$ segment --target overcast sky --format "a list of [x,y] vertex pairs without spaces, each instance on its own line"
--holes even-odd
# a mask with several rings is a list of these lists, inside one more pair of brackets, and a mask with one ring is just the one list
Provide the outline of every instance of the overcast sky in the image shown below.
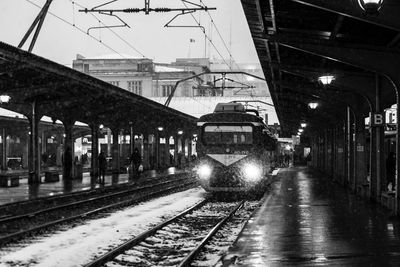
[[[52,14],[48,14],[33,52],[39,55],[65,65],[70,65],[77,53],[81,54],[87,57],[116,53],[132,55],[138,57],[144,56],[153,59],[157,62],[170,62],[180,57],[204,57],[205,52],[204,35],[199,28],[165,28],[164,26],[176,13],[152,13],[148,15],[141,13],[128,14],[124,13],[118,15],[132,28],[113,28],[114,32],[121,36],[127,43],[120,39],[107,29],[91,30],[90,34],[114,50],[108,48],[92,38],[85,33],[89,27],[99,26],[98,18],[106,25],[122,24],[116,18],[104,15],[94,14],[98,19],[89,14],[78,12],[81,6],[91,8],[110,0],[54,0],[50,7],[50,11]],[[231,47],[232,54],[235,61],[241,63],[249,63],[258,62],[258,60],[245,17],[239,0],[202,0],[209,7],[216,7],[217,11],[209,11],[228,48]],[[46,0],[0,0],[0,7],[1,12],[0,21],[0,40],[16,47],[40,10],[33,3],[42,7]],[[222,43],[215,28],[210,30],[210,19],[207,13],[198,11],[193,15],[199,21],[224,57],[229,59],[229,53]],[[102,8],[144,8],[144,0],[120,0]],[[181,0],[150,0],[151,8],[162,7],[184,7]],[[189,13],[178,18],[172,25],[192,26],[197,24]],[[214,48],[209,49],[211,45],[207,41],[207,55],[218,59],[222,58]],[[68,22],[62,21],[52,15],[53,13]],[[29,43],[25,43],[24,49],[28,49]],[[200,0],[192,0],[191,1],[199,4]],[[76,27],[67,24],[75,23]],[[140,52],[135,51],[132,46]],[[84,33],[78,30],[79,27]],[[191,38],[195,42],[190,42]]]

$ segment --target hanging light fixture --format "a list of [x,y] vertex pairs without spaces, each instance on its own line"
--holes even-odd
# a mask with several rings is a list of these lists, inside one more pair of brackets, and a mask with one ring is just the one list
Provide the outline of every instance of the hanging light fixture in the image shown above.
[[304,130],[300,128],[298,131],[298,132],[302,133]]
[[157,131],[163,131],[164,129],[164,128],[160,126],[161,127],[156,128],[159,130]]
[[322,75],[324,76],[320,76],[318,79],[318,81],[324,85],[328,85],[332,83],[331,82],[336,78],[332,75]]
[[308,125],[307,124],[303,122],[303,123],[300,124],[302,128],[304,128]]
[[310,102],[308,105],[310,109],[316,109],[318,105],[318,103],[316,102]]
[[360,7],[368,14],[373,15],[373,14],[377,14],[383,3],[383,0],[358,0],[359,2]]
[[10,96],[8,95],[0,95],[0,103],[8,103],[10,100]]

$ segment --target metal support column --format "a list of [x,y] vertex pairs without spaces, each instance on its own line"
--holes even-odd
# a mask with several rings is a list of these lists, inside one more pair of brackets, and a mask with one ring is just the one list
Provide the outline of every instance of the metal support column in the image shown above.
[[157,131],[155,135],[155,162],[155,169],[160,169],[161,165],[160,158],[161,160],[160,153],[160,138],[161,134],[160,131]]
[[380,201],[380,197],[381,195],[383,178],[384,158],[384,123],[376,123],[378,120],[375,119],[376,115],[380,114],[381,121],[384,122],[384,117],[381,113],[381,109],[380,100],[381,96],[380,83],[381,83],[379,75],[376,74],[376,89],[375,108],[374,113],[371,118],[371,139],[371,171],[370,192],[370,196],[371,200]]
[[98,159],[99,151],[98,146],[99,124],[95,123],[90,124],[92,140],[91,147],[92,154],[91,161],[91,173],[92,181],[96,179],[97,178],[99,174],[98,163]]
[[4,129],[3,127],[1,136],[2,142],[2,164],[1,169],[3,170],[7,170],[7,133],[5,127]]
[[149,134],[147,133],[143,133],[143,166],[145,169],[149,169],[150,167],[150,159],[149,142]]
[[129,122],[130,132],[129,131],[130,135],[130,155],[132,155],[134,150],[134,146],[135,142],[134,137],[134,130],[133,123],[131,122]]
[[339,143],[338,152],[339,156],[340,172],[340,184],[345,184],[346,176],[346,167],[347,169],[346,160],[346,122],[345,122],[340,126],[339,133]]
[[177,166],[179,165],[178,158],[178,152],[179,146],[178,148],[179,135],[174,135],[174,166],[178,167]]
[[356,114],[355,123],[355,156],[355,184],[356,192],[360,192],[363,185],[367,183],[367,172],[365,148],[366,141],[365,134],[365,124],[364,117],[360,114]]
[[30,123],[30,129],[29,152],[29,162],[28,160],[29,167],[29,176],[28,181],[30,184],[35,183],[40,183],[40,163],[39,146],[38,125],[41,117],[38,113],[38,106],[36,102],[37,101],[33,101],[31,105],[31,113],[28,118]]
[[112,154],[111,152],[112,158],[112,168],[113,173],[119,173],[120,171],[120,164],[119,145],[119,139],[120,129],[116,127],[114,127],[111,129],[112,133],[112,149],[111,147]]
[[400,89],[400,85],[396,84],[396,98],[397,102],[396,117],[396,161],[395,182],[395,192],[396,196],[395,207],[395,214],[398,215],[400,214],[400,162],[400,132],[399,134],[400,126],[400,107],[400,95],[399,91]]
[[76,121],[70,120],[64,120],[63,122],[64,126],[65,136],[63,159],[63,176],[64,180],[70,180],[74,178],[74,147],[73,130],[73,126],[75,122]]
[[170,162],[170,153],[169,149],[170,145],[170,135],[168,132],[165,137],[165,149],[164,153],[165,157],[165,165],[166,167],[170,167],[171,163]]

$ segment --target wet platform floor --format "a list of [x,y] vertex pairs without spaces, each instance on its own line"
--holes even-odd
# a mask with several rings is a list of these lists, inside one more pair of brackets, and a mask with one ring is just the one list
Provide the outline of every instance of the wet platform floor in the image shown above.
[[399,218],[392,217],[390,212],[378,205],[359,199],[342,187],[317,174],[310,172],[305,168],[299,167],[290,167],[280,171],[263,205],[244,229],[236,243],[229,251],[224,260],[224,266],[400,266],[400,227]]
[[[42,182],[37,184],[28,184],[27,174],[21,173],[20,185],[15,187],[0,187],[0,205],[16,202],[25,201],[38,198],[64,194],[80,191],[91,190],[102,187],[106,187],[129,182],[128,174],[110,174],[105,176],[105,183],[102,185],[92,180],[89,172],[83,172],[83,179],[63,180],[61,173],[59,176],[60,181],[54,182],[43,182],[45,177],[42,177]],[[165,170],[150,170],[146,171],[141,174],[140,180],[147,178],[152,178],[188,172],[190,170],[179,169],[172,167]]]

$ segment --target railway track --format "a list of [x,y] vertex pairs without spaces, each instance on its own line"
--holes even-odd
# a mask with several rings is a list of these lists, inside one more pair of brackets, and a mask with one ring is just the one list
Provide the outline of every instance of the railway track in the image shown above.
[[105,187],[101,187],[90,190],[86,190],[69,193],[37,198],[5,204],[0,206],[0,219],[31,213],[58,205],[71,203],[106,194],[122,192],[139,186],[156,184],[162,182],[170,181],[181,178],[188,173],[175,175],[159,177],[155,180],[154,177],[149,177],[141,179],[139,181],[123,183]]
[[57,205],[19,215],[5,217],[0,219],[0,245],[4,245],[10,242],[15,241],[38,232],[49,231],[53,228],[77,220],[82,220],[92,216],[100,216],[105,212],[127,206],[132,205],[141,201],[186,188],[192,187],[196,184],[194,180],[185,177],[173,180],[160,182],[155,184],[139,186],[116,192],[107,193],[103,192],[104,195],[96,196],[61,205]]
[[[212,239],[226,239],[228,235],[236,235],[229,230],[233,225],[228,226],[224,233],[223,228],[229,223],[243,225],[259,202],[253,202],[251,205],[244,201],[236,202],[213,202],[206,200],[199,203],[166,221],[137,236],[130,239],[87,264],[85,267],[106,266],[184,266],[201,265],[201,261],[208,260],[206,256],[201,256],[202,251],[207,250],[206,246]],[[243,210],[240,215],[237,215],[239,210]],[[219,240],[218,243],[223,242]]]

